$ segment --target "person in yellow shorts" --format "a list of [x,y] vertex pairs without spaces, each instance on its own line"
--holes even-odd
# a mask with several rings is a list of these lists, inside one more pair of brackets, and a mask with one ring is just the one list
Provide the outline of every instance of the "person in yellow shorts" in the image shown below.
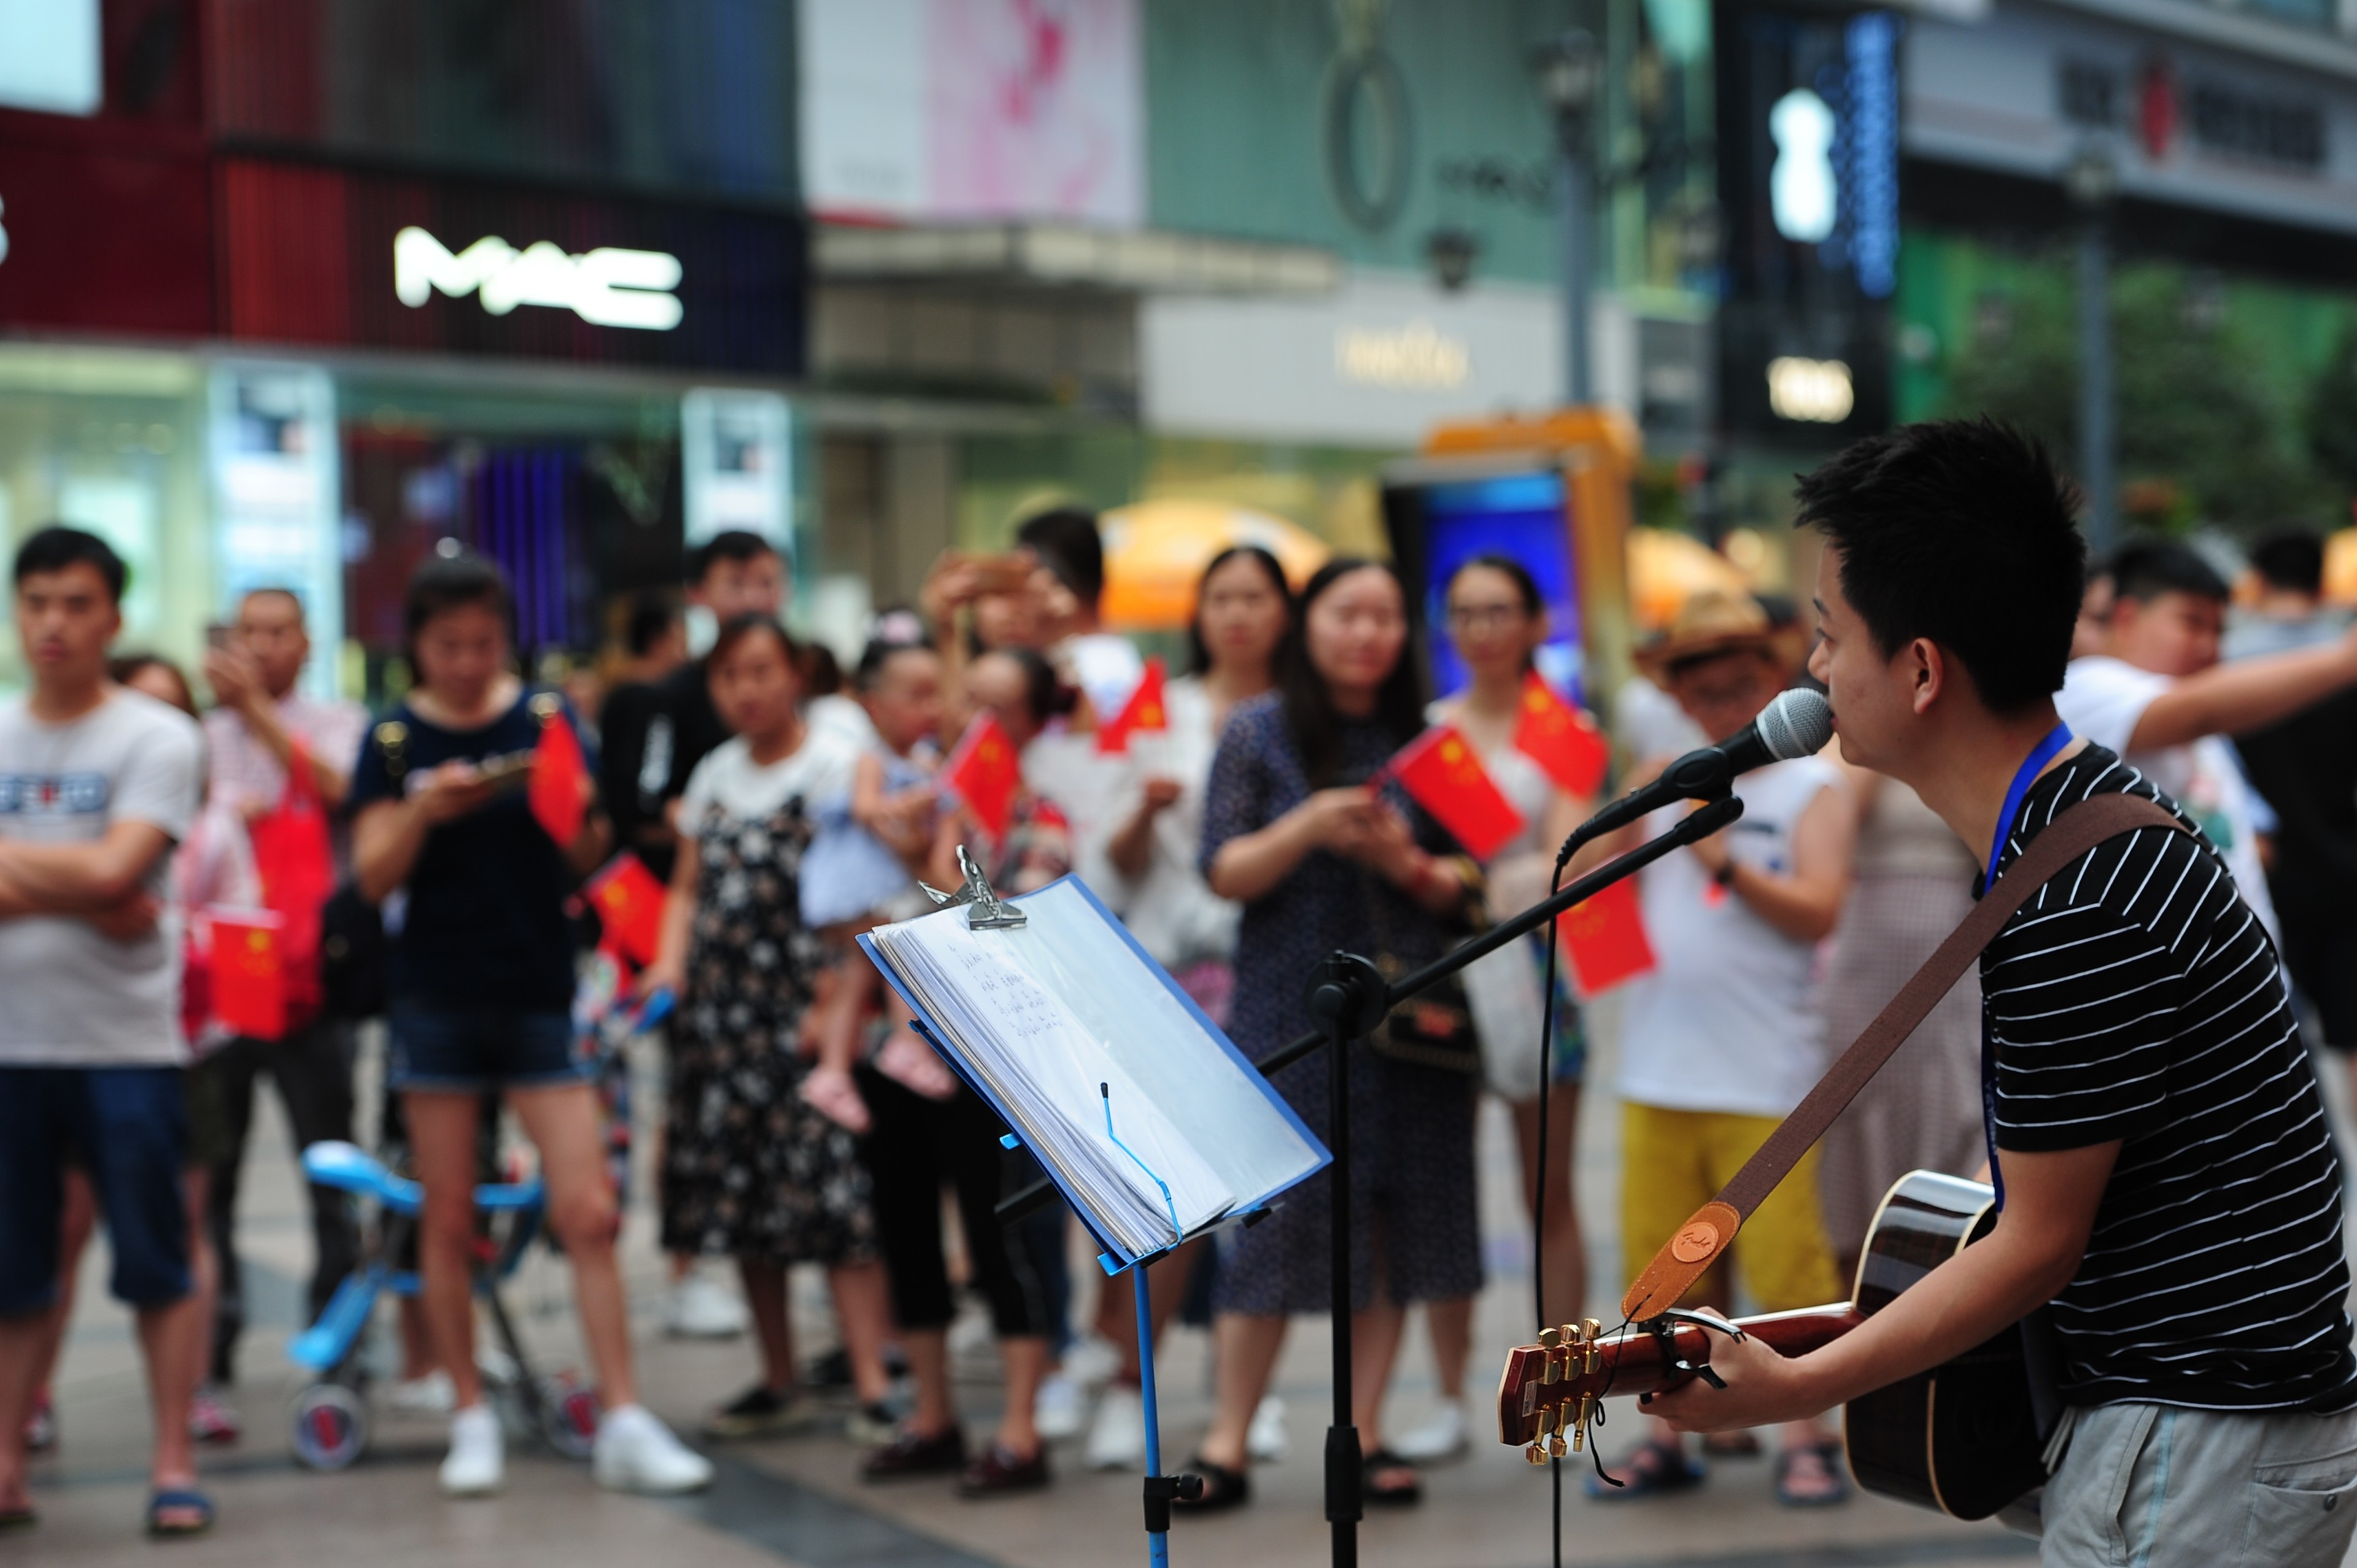
[[[1817,1080],[1825,1060],[1811,993],[1816,945],[1833,930],[1850,877],[1857,810],[1840,769],[1822,757],[1758,768],[1735,781],[1746,810],[1730,828],[1652,864],[1640,875],[1640,903],[1656,968],[1628,983],[1619,1090],[1623,1102],[1621,1231],[1627,1278],[1633,1278],[1667,1238],[1730,1177]],[[1751,600],[1698,594],[1639,660],[1714,743],[1739,733],[1778,693],[1795,658]],[[1774,1312],[1841,1299],[1844,1293],[1821,1219],[1813,1151],[1745,1224],[1733,1260],[1750,1307]],[[1839,1503],[1849,1489],[1833,1434],[1820,1417],[1781,1426],[1774,1481],[1779,1500],[1795,1507]],[[1590,1480],[1590,1495],[1617,1499],[1692,1487],[1704,1472],[1666,1423],[1649,1418],[1647,1438],[1611,1468],[1622,1487]],[[1731,1308],[1730,1282],[1721,1275],[1702,1281],[1688,1302]],[[1674,820],[1666,810],[1634,828],[1615,851]],[[1670,759],[1659,757],[1636,774],[1640,783]]]

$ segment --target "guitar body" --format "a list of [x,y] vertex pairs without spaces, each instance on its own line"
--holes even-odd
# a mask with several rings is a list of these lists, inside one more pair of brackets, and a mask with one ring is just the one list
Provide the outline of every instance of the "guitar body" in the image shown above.
[[[1972,1520],[1990,1516],[2045,1480],[2021,1328],[2018,1326],[1939,1367],[1851,1401],[1846,1408],[1845,1443],[1852,1472],[1866,1489]],[[1986,1185],[1917,1170],[1893,1185],[1871,1227],[1853,1294],[1857,1309],[1869,1316],[1995,1225],[1994,1192]]]
[[[1938,1367],[1850,1402],[1846,1408],[1845,1444],[1852,1474],[1867,1490],[1970,1520],[1992,1516],[2046,1480],[2021,1325]],[[1738,1321],[1740,1327],[1783,1355],[1803,1355],[1857,1326],[1996,1225],[1994,1191],[1986,1185],[1917,1170],[1893,1185],[1870,1228],[1851,1302]],[[1559,1349],[1533,1345],[1510,1351],[1500,1395],[1500,1434],[1504,1443],[1524,1445],[1577,1424],[1584,1397],[1634,1394],[1681,1384],[1708,1361],[1714,1335],[1689,1316],[1583,1341],[1566,1337]]]

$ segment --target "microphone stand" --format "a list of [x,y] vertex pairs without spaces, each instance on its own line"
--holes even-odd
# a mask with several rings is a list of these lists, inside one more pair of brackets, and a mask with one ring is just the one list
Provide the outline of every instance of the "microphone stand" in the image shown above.
[[[1385,980],[1372,960],[1339,950],[1319,962],[1309,979],[1306,1007],[1320,1028],[1286,1044],[1256,1064],[1265,1077],[1324,1047],[1329,1048],[1332,1193],[1329,1233],[1333,1408],[1324,1452],[1325,1516],[1331,1525],[1331,1568],[1357,1568],[1357,1523],[1362,1516],[1361,1460],[1352,1403],[1349,1080],[1349,1046],[1375,1027],[1395,1006],[1485,956],[1550,923],[1569,909],[1671,853],[1719,831],[1743,815],[1742,799],[1724,792],[1686,815],[1669,830],[1395,982]],[[1012,1223],[1054,1198],[1055,1187],[1044,1177],[996,1206],[1001,1223]],[[1148,1509],[1165,1497],[1173,1478],[1147,1477]],[[1594,833],[1583,826],[1563,846],[1560,866]],[[1141,1335],[1148,1332],[1149,1315],[1141,1295]]]

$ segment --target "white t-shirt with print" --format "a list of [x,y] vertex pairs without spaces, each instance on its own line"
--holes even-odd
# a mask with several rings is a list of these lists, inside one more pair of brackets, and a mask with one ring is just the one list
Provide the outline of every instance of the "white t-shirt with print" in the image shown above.
[[[1639,873],[1641,913],[1657,967],[1628,983],[1620,1087],[1623,1100],[1653,1107],[1773,1116],[1787,1115],[1820,1078],[1826,1059],[1813,981],[1817,944],[1781,935],[1731,890],[1715,883],[1693,852],[1682,848]],[[1756,868],[1787,874],[1792,869],[1794,830],[1806,809],[1827,789],[1846,789],[1835,763],[1813,757],[1771,764],[1739,776],[1733,788],[1745,805],[1743,816],[1719,835],[1735,860]],[[1654,832],[1665,832],[1675,819],[1667,810],[1648,820]]]
[[[186,1059],[176,1008],[180,973],[181,923],[168,891],[169,853],[156,856],[146,887],[165,907],[154,931],[139,941],[117,942],[78,916],[28,916],[0,922],[0,1066],[173,1066]],[[50,845],[95,842],[121,821],[151,823],[176,843],[185,836],[196,811],[203,768],[199,727],[181,712],[136,692],[116,688],[97,708],[69,723],[55,725],[33,718],[23,698],[0,703],[0,838]]]
[[694,770],[683,793],[679,827],[683,837],[693,837],[714,811],[737,819],[763,819],[776,812],[791,800],[800,796],[813,811],[821,804],[847,795],[854,784],[858,750],[834,736],[822,736],[814,726],[806,730],[803,743],[791,755],[767,766],[755,763],[748,742],[742,736],[728,739],[705,757]]
[[2228,740],[2215,736],[2166,747],[2131,752],[2128,742],[2147,708],[2175,683],[2170,677],[2146,671],[2114,657],[2099,655],[2072,660],[2055,705],[2073,734],[2112,750],[2177,801],[2217,848],[2233,875],[2238,890],[2280,948],[2280,932],[2258,850],[2256,821],[2259,806]]

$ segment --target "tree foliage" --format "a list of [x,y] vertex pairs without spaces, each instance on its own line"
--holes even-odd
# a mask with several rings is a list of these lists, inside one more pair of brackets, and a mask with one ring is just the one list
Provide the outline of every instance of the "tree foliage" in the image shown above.
[[[2357,478],[2357,415],[2337,424],[2350,467],[2335,469],[2303,435],[2315,429],[2305,415],[2308,388],[2270,371],[2265,358],[2237,328],[2223,294],[2177,267],[2142,263],[2115,270],[2111,293],[2118,472],[2123,510],[2147,523],[2183,530],[2202,522],[2261,525],[2316,506],[2326,498],[2318,466]],[[1985,301],[1976,331],[1950,362],[1946,412],[1958,414],[1988,413],[2015,422],[2046,440],[2077,468],[2079,362],[2074,273],[2059,265],[2031,270],[2007,295]],[[2357,367],[2345,353],[2340,362],[2352,416],[2357,414]]]

